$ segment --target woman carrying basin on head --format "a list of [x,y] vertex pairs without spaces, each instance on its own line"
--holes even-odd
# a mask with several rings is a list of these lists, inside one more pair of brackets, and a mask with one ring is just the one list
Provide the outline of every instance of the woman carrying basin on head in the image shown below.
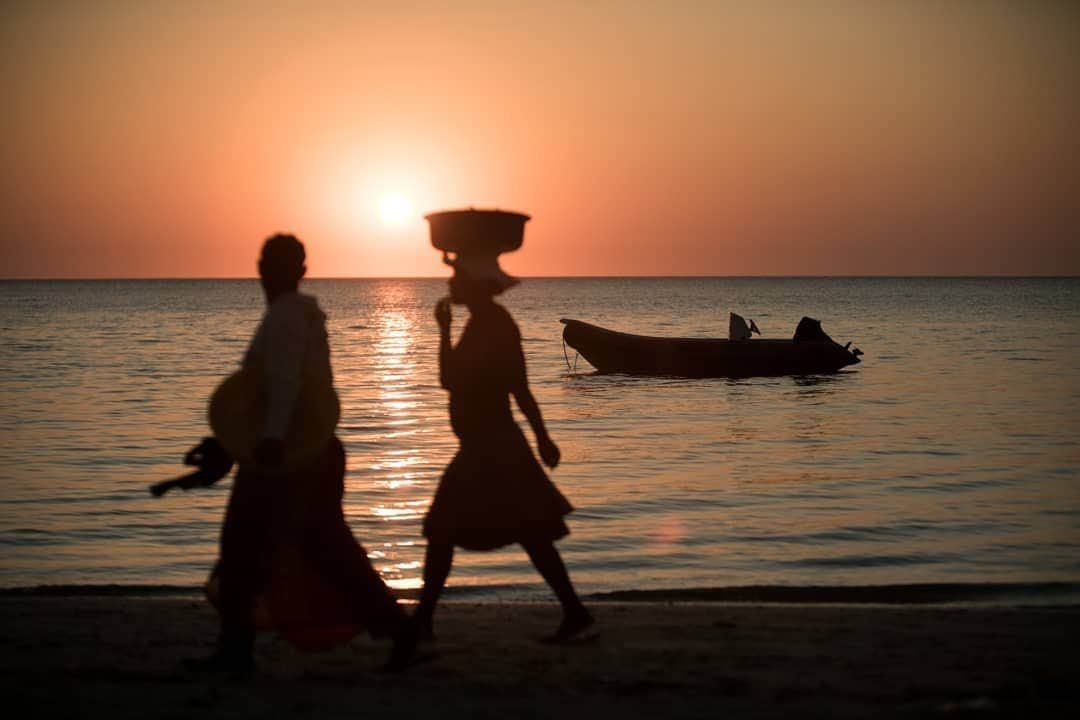
[[[554,642],[571,639],[594,623],[578,597],[554,542],[569,533],[563,517],[574,509],[545,474],[510,410],[511,395],[532,427],[543,463],[553,469],[560,461],[560,451],[548,435],[541,413],[528,385],[520,331],[507,310],[493,300],[495,296],[518,282],[498,268],[497,253],[518,247],[526,215],[482,211],[465,211],[430,215],[433,245],[457,255],[452,261],[444,256],[455,272],[449,282],[450,296],[438,302],[434,313],[440,329],[440,384],[449,391],[450,421],[461,445],[444,473],[424,522],[423,531],[428,541],[424,572],[424,587],[415,617],[419,626],[430,631],[436,603],[449,575],[455,546],[473,550],[491,550],[515,543],[521,544],[535,567],[558,597],[563,609],[562,623],[546,640]],[[450,344],[451,304],[466,305],[470,315],[457,345]],[[472,233],[502,234],[498,223],[517,222],[517,245],[496,245]]]

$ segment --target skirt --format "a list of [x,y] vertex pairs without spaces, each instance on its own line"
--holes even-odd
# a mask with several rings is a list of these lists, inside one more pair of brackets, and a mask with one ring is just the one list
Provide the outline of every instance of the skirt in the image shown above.
[[471,550],[490,550],[515,543],[550,542],[570,534],[563,518],[574,509],[544,472],[521,430],[515,424],[502,432],[486,436],[481,441],[462,442],[458,452],[445,471],[423,524],[423,534],[429,541],[454,545]]
[[336,437],[316,462],[301,470],[282,475],[263,475],[243,466],[237,473],[221,536],[220,558],[206,586],[207,596],[222,614],[223,623],[255,630],[275,630],[301,650],[322,650],[347,641],[364,629],[377,637],[391,633],[404,614],[348,527],[341,506],[344,488],[344,449]]

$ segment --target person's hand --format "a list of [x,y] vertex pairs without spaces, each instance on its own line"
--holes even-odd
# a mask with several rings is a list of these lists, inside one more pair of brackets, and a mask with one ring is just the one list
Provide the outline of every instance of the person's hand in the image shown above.
[[561,457],[561,453],[559,449],[549,437],[545,437],[538,440],[539,452],[542,460],[546,466],[552,469],[556,468],[560,461]]
[[205,471],[204,477],[208,478],[210,483],[215,482],[225,476],[232,469],[234,462],[217,438],[212,436],[203,438],[202,442],[188,451],[183,460],[184,464],[199,467]]
[[452,317],[451,304],[449,298],[443,298],[436,303],[435,310],[435,318],[439,326],[441,332],[448,333],[450,329]]
[[257,465],[266,468],[275,468],[281,465],[284,457],[284,446],[281,438],[265,437],[258,441],[255,452],[255,460]]

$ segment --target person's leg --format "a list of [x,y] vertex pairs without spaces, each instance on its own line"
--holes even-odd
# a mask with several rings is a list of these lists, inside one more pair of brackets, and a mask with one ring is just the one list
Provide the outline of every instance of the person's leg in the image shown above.
[[431,636],[435,607],[448,578],[452,565],[454,550],[453,545],[448,543],[440,543],[431,541],[427,545],[423,575],[424,585],[418,607],[414,615],[414,619],[422,635]]
[[522,544],[534,566],[551,588],[562,605],[564,617],[557,631],[545,640],[556,641],[568,639],[592,625],[594,621],[575,591],[564,563],[559,553],[550,541],[534,542],[530,541]]
[[268,498],[258,478],[242,472],[237,475],[227,508],[220,541],[220,561],[216,572],[219,585],[219,609],[221,628],[219,648],[210,657],[187,661],[187,667],[192,670],[243,673],[252,669],[255,631],[252,614],[255,597],[265,580],[273,541],[268,534],[271,522]]

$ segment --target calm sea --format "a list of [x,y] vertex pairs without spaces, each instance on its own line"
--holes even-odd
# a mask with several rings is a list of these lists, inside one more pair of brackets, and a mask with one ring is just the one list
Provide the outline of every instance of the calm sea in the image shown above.
[[[704,278],[700,279],[527,279],[503,299],[522,329],[531,382],[564,461],[552,478],[575,505],[570,536],[559,544],[582,591],[761,585],[867,585],[887,583],[1080,581],[1080,279],[888,279]],[[216,382],[236,368],[263,309],[255,280],[201,281],[5,281],[0,291],[0,588],[46,584],[200,584],[213,562],[228,485],[152,499],[146,486],[182,473],[181,455],[206,432],[205,405]],[[419,525],[443,468],[456,449],[436,375],[437,334],[430,309],[446,288],[439,280],[313,280],[304,285],[328,313],[336,381],[344,407],[339,431],[348,453],[346,516],[386,579],[399,589],[419,586],[424,545]],[[838,342],[852,341],[866,352],[863,364],[831,376],[701,380],[600,376],[561,343],[560,317],[578,318],[620,330],[660,335],[725,336],[729,309],[755,320],[766,337],[789,337],[802,315],[815,316]],[[450,586],[483,597],[540,598],[548,595],[519,548],[489,553],[458,552]]]

